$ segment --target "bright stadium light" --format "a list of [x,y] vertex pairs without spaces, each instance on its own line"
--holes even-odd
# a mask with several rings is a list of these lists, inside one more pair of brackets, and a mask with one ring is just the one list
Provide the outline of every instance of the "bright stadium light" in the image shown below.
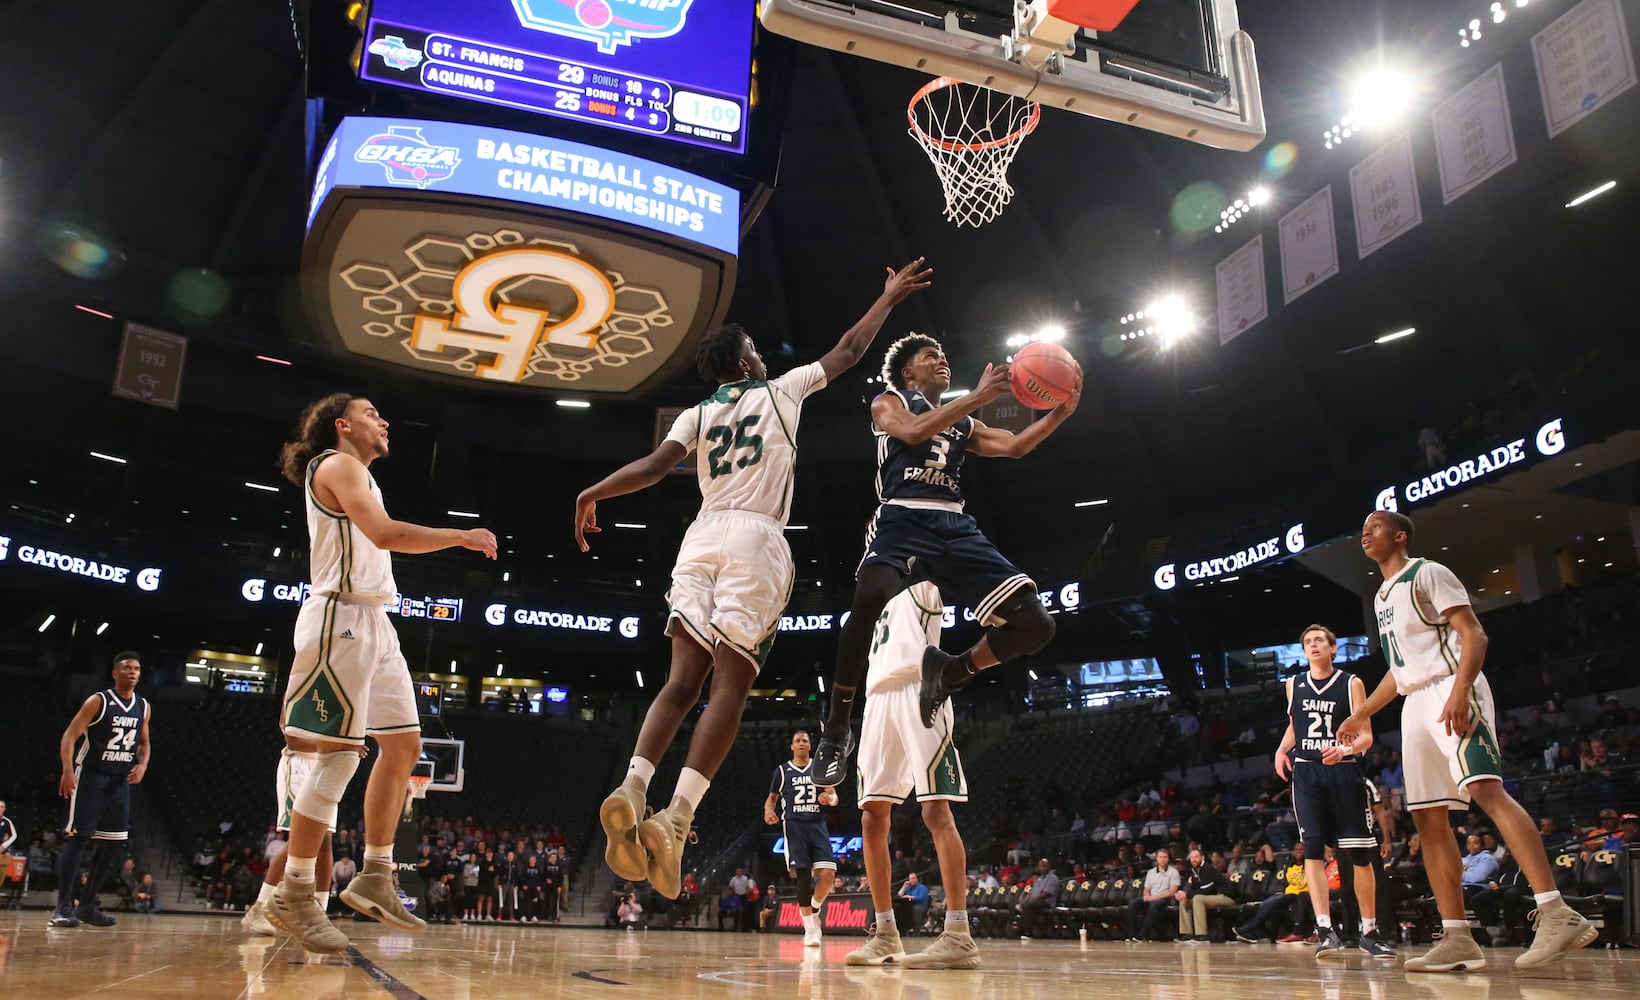
[[1615,180],[1609,180],[1594,188],[1579,195],[1566,203],[1565,207],[1569,209],[1581,205],[1614,189],[1617,183]]
[[1040,328],[1034,336],[1035,341],[1056,342],[1064,340],[1066,336],[1066,332],[1063,326],[1056,324],[1049,324]]
[[1375,344],[1385,344],[1411,336],[1416,332],[1416,328],[1412,327],[1408,327],[1379,336],[1374,341]]
[[100,624],[96,630],[95,634],[99,636],[105,633],[111,624],[105,621]]
[[583,409],[590,408],[591,403],[585,400],[571,399],[559,399],[555,401],[557,406],[565,408]]

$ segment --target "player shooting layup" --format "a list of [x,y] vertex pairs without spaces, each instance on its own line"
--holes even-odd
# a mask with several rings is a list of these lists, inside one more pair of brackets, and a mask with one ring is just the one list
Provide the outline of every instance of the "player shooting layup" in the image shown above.
[[872,402],[871,411],[878,452],[878,509],[870,525],[849,618],[841,630],[828,717],[815,751],[815,781],[833,787],[845,777],[844,761],[854,747],[849,718],[878,617],[893,596],[919,580],[932,580],[948,598],[970,605],[986,632],[973,648],[952,658],[931,645],[924,654],[919,702],[924,727],[931,727],[940,706],[978,671],[1043,648],[1054,634],[1054,622],[1040,604],[1034,582],[1001,555],[964,510],[960,472],[967,451],[985,457],[1020,457],[1030,452],[1077,410],[1082,388],[1080,373],[1075,390],[1063,404],[1019,434],[986,426],[971,415],[1007,390],[1008,366],[988,367],[974,391],[946,406],[939,401],[950,386],[950,368],[938,340],[914,333],[889,346],[882,373],[890,388]]
[[315,872],[321,844],[335,824],[338,805],[361,760],[358,750],[368,733],[381,750],[365,792],[365,848],[360,872],[339,897],[354,909],[400,930],[424,930],[425,923],[405,910],[394,887],[392,846],[407,780],[420,753],[420,727],[409,670],[383,606],[397,594],[389,553],[427,553],[460,546],[496,558],[496,539],[488,529],[439,529],[391,519],[367,466],[388,454],[388,425],[368,399],[340,392],[311,403],[301,417],[298,440],[286,444],[280,457],[284,477],[304,488],[310,539],[311,589],[296,620],[294,662],[284,701],[282,726],[293,750],[318,752],[293,799],[284,878],[266,909],[267,918],[313,952],[336,953],[347,949],[349,939],[331,924],[315,898]]
[[795,874],[798,904],[805,932],[804,947],[820,947],[822,943],[821,908],[834,883],[837,868],[829,833],[821,809],[838,805],[836,791],[816,786],[811,779],[810,739],[807,731],[798,731],[791,740],[792,759],[776,766],[764,807],[764,820],[767,825],[781,824],[787,870]]
[[1482,969],[1487,962],[1465,919],[1461,861],[1448,818],[1448,808],[1465,808],[1472,795],[1492,820],[1531,885],[1537,907],[1530,915],[1535,934],[1532,946],[1515,960],[1518,970],[1540,967],[1596,940],[1599,931],[1562,900],[1534,822],[1503,786],[1492,695],[1482,669],[1488,641],[1463,586],[1447,566],[1407,554],[1415,532],[1411,519],[1397,512],[1376,511],[1364,521],[1361,547],[1378,565],[1385,581],[1375,596],[1376,622],[1390,669],[1373,694],[1339,728],[1339,741],[1347,744],[1366,731],[1367,719],[1403,694],[1401,729],[1406,798],[1422,839],[1428,876],[1441,915],[1445,937],[1429,952],[1404,963],[1408,971],[1435,972]]
[[[701,513],[686,533],[672,574],[668,631],[673,638],[670,676],[647,712],[626,777],[599,810],[607,840],[606,861],[618,876],[632,881],[648,878],[658,893],[674,899],[680,890],[682,853],[696,809],[732,744],[750,687],[771,645],[795,575],[783,530],[790,513],[798,421],[804,399],[859,362],[894,305],[930,282],[921,257],[896,272],[890,269],[881,297],[822,359],[771,381],[751,338],[737,325],[708,333],[698,351],[701,376],[720,385],[715,393],[681,416],[658,448],[583,491],[577,499],[574,530],[578,545],[586,551],[585,533],[596,532],[596,501],[638,491],[658,482],[691,451],[699,449],[697,476],[702,495]],[[711,697],[698,722],[670,805],[643,821],[648,786],[658,761],[714,671]]]

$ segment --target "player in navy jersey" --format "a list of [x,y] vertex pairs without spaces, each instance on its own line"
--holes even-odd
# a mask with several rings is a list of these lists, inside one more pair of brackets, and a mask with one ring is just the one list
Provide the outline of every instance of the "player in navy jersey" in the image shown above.
[[[134,691],[142,672],[138,653],[128,651],[115,654],[112,667],[113,687],[87,697],[65,731],[58,746],[62,767],[58,792],[70,801],[65,845],[58,867],[58,902],[49,920],[50,927],[113,926],[117,920],[98,908],[98,889],[107,879],[117,858],[116,848],[129,838],[129,786],[143,780],[149,758],[149,704]],[[87,889],[76,910],[73,902],[88,841],[94,843]]]
[[836,792],[813,783],[811,774],[810,737],[806,731],[797,731],[791,741],[792,759],[777,766],[765,804],[764,821],[769,825],[781,824],[787,869],[795,875],[798,903],[805,931],[805,947],[819,947],[822,943],[822,930],[818,911],[832,888],[837,866],[821,808],[838,805]]
[[933,582],[948,599],[969,605],[986,632],[972,648],[954,658],[931,646],[924,654],[919,702],[924,727],[931,727],[941,705],[976,672],[1040,649],[1053,637],[1054,623],[1040,604],[1034,581],[1000,554],[964,509],[960,473],[965,455],[1018,458],[1030,452],[1076,411],[1081,395],[1081,377],[1066,402],[1019,434],[984,425],[972,415],[1008,389],[1009,368],[988,365],[976,389],[946,406],[939,402],[950,386],[950,367],[937,339],[913,333],[889,346],[882,373],[890,388],[875,398],[870,408],[877,442],[879,507],[869,528],[849,617],[840,633],[830,707],[815,753],[815,782],[831,788],[840,782],[854,742],[849,720],[877,619],[892,597],[920,579]]
[[1373,958],[1395,958],[1395,951],[1382,941],[1377,931],[1375,865],[1378,843],[1373,827],[1371,805],[1358,760],[1372,744],[1371,729],[1365,729],[1350,746],[1338,743],[1336,729],[1366,698],[1365,683],[1354,674],[1335,668],[1336,635],[1324,625],[1312,624],[1303,631],[1300,641],[1310,669],[1286,682],[1289,723],[1274,759],[1277,776],[1291,779],[1293,808],[1304,844],[1307,885],[1321,937],[1315,954],[1318,959],[1338,954],[1345,947],[1332,924],[1323,850],[1330,843],[1337,847],[1341,869],[1352,866],[1355,895],[1362,915],[1359,948]]

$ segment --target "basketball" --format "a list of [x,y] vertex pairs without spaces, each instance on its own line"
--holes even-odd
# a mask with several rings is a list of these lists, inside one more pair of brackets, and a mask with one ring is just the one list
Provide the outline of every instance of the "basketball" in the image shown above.
[[1068,351],[1054,343],[1036,342],[1026,346],[1015,355],[1011,363],[1010,386],[1013,393],[1022,403],[1030,408],[1044,410],[1056,407],[1063,403],[1075,389],[1080,367]]

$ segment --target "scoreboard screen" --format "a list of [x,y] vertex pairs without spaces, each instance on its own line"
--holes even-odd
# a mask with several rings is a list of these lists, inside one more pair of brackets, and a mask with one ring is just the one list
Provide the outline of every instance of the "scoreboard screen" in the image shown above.
[[418,714],[422,716],[440,716],[441,710],[442,684],[423,681],[416,681],[415,686],[415,695],[418,708]]
[[504,106],[737,153],[745,152],[755,5],[748,0],[375,0],[370,9],[360,73],[365,80]]

